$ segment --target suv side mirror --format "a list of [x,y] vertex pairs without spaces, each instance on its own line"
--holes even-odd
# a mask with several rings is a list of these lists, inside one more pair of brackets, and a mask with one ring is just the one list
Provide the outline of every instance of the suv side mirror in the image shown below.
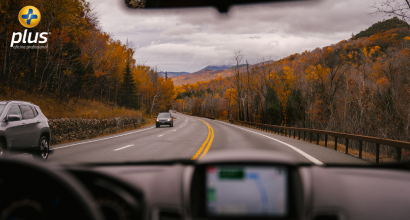
[[20,116],[16,115],[10,115],[6,116],[6,121],[5,119],[6,122],[13,121],[17,121],[21,120]]

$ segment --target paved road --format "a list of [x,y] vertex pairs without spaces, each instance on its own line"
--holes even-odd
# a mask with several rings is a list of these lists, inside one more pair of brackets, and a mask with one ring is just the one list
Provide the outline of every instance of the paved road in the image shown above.
[[242,148],[261,149],[266,149],[287,154],[293,157],[300,162],[320,164],[335,163],[339,163],[360,164],[365,162],[352,156],[337,152],[331,149],[286,137],[265,132],[220,121],[188,116],[174,112],[174,127],[164,126],[157,128],[150,126],[128,132],[87,140],[52,146],[54,153],[50,155],[49,161],[53,161],[65,163],[92,162],[114,162],[137,161],[148,161],[166,159],[199,159],[205,156],[207,152],[225,149],[233,150]]

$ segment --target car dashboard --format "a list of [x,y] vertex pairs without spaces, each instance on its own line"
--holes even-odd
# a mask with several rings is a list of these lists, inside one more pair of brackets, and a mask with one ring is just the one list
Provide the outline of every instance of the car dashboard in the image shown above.
[[[55,165],[51,167],[46,163],[34,165],[53,171],[51,176],[56,173],[65,180],[52,185],[57,186],[63,182],[69,182],[79,196],[87,197],[90,203],[88,208],[96,208],[92,214],[97,219],[134,219],[159,220],[194,219],[208,220],[243,219],[312,219],[316,220],[355,219],[409,219],[410,215],[410,174],[409,170],[375,166],[321,166],[294,163],[292,159],[272,152],[252,152],[213,152],[203,159],[195,161],[182,160],[140,163]],[[16,203],[37,197],[30,194],[41,186],[25,191],[29,195],[3,197],[0,201],[1,218],[5,219],[25,209],[17,209]],[[11,177],[5,178],[4,170],[0,169],[0,193],[11,193],[17,185],[7,184]],[[50,215],[45,201],[37,201],[38,204],[43,206],[40,220],[58,216],[58,212]],[[62,193],[64,186],[50,189],[41,195]],[[82,207],[75,209],[68,206],[64,208],[66,212],[80,211]],[[84,216],[75,219],[92,219]],[[45,184],[40,181],[32,184]]]

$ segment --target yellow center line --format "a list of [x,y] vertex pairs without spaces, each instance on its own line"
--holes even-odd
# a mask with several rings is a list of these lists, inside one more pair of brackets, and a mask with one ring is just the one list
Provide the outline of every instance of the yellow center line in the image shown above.
[[[191,159],[194,160],[199,156],[205,146],[209,139],[211,133],[210,128],[209,124],[208,126],[207,124],[208,129],[208,135],[206,140],[202,145],[198,151],[196,153]],[[204,123],[208,124],[206,122]]]
[[[212,127],[206,122],[200,119],[199,120],[203,122],[207,125],[208,129],[208,134],[207,138],[204,143],[203,143],[201,147],[191,159],[193,160],[197,159],[201,153],[203,149],[204,151],[202,154],[199,159],[203,158],[205,156],[209,149],[212,143],[214,137],[214,133]],[[204,149],[205,145],[206,146],[205,151]],[[208,145],[205,144],[207,144],[208,142]],[[210,138],[211,136],[211,140]],[[208,141],[209,139],[209,142]]]
[[212,127],[209,125],[210,128],[212,133],[211,138],[208,143],[207,147],[206,148],[199,159],[202,159],[207,153],[212,143],[214,137],[214,133]]

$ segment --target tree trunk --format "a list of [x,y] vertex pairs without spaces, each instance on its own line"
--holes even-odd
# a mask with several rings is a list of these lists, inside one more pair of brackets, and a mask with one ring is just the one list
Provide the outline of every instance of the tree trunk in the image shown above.
[[[3,77],[6,77],[6,64],[7,58],[8,38],[8,30],[9,24],[8,22],[5,28],[6,30],[5,37],[4,48],[5,46],[4,52],[4,56],[3,71]],[[9,19],[6,19],[6,23],[8,20]]]

